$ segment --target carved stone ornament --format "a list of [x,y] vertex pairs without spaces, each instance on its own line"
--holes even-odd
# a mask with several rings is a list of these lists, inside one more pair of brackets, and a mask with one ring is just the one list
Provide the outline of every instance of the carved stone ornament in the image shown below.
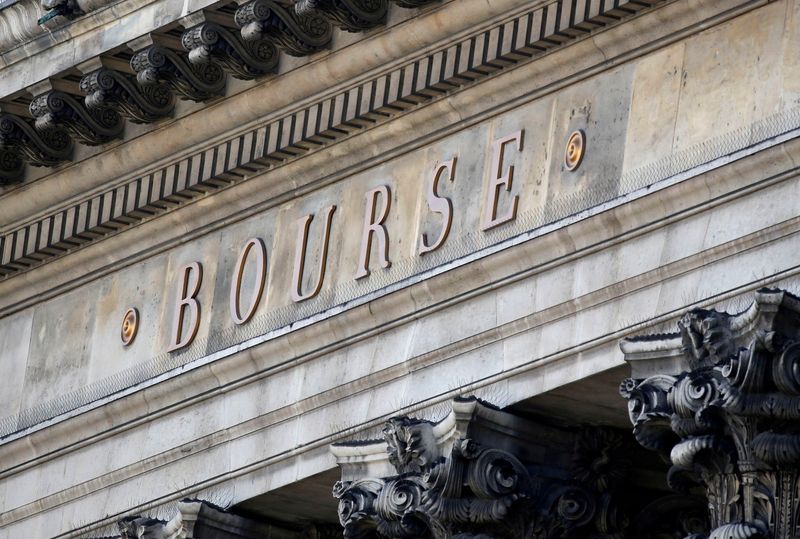
[[207,100],[222,95],[225,87],[225,74],[221,67],[215,63],[191,64],[178,53],[161,45],[155,44],[135,53],[130,62],[132,69],[137,73],[136,77],[139,84],[143,87],[156,87],[160,84],[165,84],[182,99],[198,102]]
[[24,171],[24,162],[18,153],[11,150],[0,147],[0,185],[7,185],[20,182]]
[[[713,310],[696,309],[688,313],[679,321],[679,333],[630,339],[621,345],[635,377],[623,381],[620,392],[627,400],[635,437],[643,446],[661,453],[672,465],[667,479],[674,489],[684,492],[698,484],[705,493],[709,509],[710,531],[689,536],[698,538],[723,539],[769,538],[784,539],[800,537],[800,299],[784,291],[763,288],[755,294],[755,302],[744,312],[733,315]],[[646,376],[637,378],[637,370],[645,372]],[[676,366],[675,357],[683,360]]]
[[188,57],[190,62],[198,67],[213,62],[236,78],[247,80],[251,80],[275,71],[278,64],[279,54],[273,43],[266,39],[257,39],[244,41],[238,33],[233,33],[218,24],[210,22],[204,22],[185,31],[182,36],[182,43],[185,49],[189,52]]
[[171,114],[174,107],[174,96],[166,84],[159,83],[137,86],[136,81],[121,73],[107,68],[100,68],[84,76],[80,82],[80,87],[87,95],[85,99],[86,107],[91,110],[100,111],[107,109],[112,109],[124,117],[136,123],[152,123]]
[[300,15],[290,8],[285,8],[271,0],[253,0],[238,8],[235,15],[235,22],[241,29],[242,38],[247,42],[259,40],[265,38],[271,39],[275,44],[287,53],[294,56],[305,56],[318,51],[327,46],[332,37],[332,28],[329,22],[319,14],[314,12],[307,14]]
[[63,92],[53,90],[40,95],[34,98],[29,107],[31,113],[35,119],[35,127],[42,135],[62,127],[75,139],[87,145],[100,145],[121,136],[124,128],[124,123],[121,117],[112,109],[103,107],[88,111],[79,99]]
[[58,16],[63,16],[69,19],[75,19],[85,14],[81,8],[77,0],[41,0],[41,7],[51,13],[42,18],[44,21],[40,19],[39,24],[41,24],[51,18]]
[[72,151],[72,142],[67,132],[61,128],[56,128],[37,133],[29,121],[18,116],[0,112],[0,147],[8,151],[17,152],[25,161],[34,166],[53,166],[69,159]]
[[396,5],[403,8],[412,9],[422,7],[426,5],[434,3],[439,0],[393,0]]
[[173,518],[167,521],[143,516],[131,516],[123,518],[117,524],[119,534],[105,539],[202,539],[208,538],[221,539],[257,539],[274,536],[276,530],[272,526],[233,514],[209,502],[189,499],[178,502],[178,510]]
[[296,13],[300,16],[311,16],[318,12],[338,27],[348,32],[359,32],[379,26],[385,21],[388,6],[386,0],[298,0],[294,5]]
[[[496,409],[475,399],[456,399],[450,416],[437,423],[405,417],[390,420],[384,427],[385,442],[340,444],[331,447],[342,468],[343,480],[334,485],[333,494],[339,501],[338,512],[346,539],[436,538],[491,538],[546,539],[574,537],[622,538],[628,524],[619,502],[619,488],[629,469],[623,438],[618,432],[598,428],[570,438],[550,427],[531,422]],[[385,451],[396,475],[376,477],[351,477],[377,458],[372,455],[379,446]],[[543,454],[542,439],[567,446],[551,448],[555,454],[572,457],[571,461],[531,461],[532,455]]]

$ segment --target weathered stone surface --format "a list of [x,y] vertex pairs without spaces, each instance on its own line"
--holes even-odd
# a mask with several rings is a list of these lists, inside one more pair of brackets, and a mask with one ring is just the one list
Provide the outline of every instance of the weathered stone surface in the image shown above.
[[[345,433],[362,433],[398,411],[406,415],[468,390],[501,395],[509,404],[620,365],[616,339],[643,327],[668,322],[689,305],[731,297],[768,281],[795,282],[798,182],[792,175],[799,143],[790,140],[692,172],[675,183],[659,183],[650,195],[619,178],[662,157],[679,165],[689,152],[675,151],[673,127],[686,106],[675,71],[685,55],[702,55],[704,33],[739,27],[743,20],[775,25],[775,15],[744,14],[729,23],[705,19],[719,11],[731,16],[738,3],[672,3],[668,6],[528,64],[502,71],[431,103],[297,159],[281,159],[281,166],[209,196],[198,196],[175,211],[111,227],[86,221],[88,202],[69,216],[73,234],[87,247],[0,283],[0,308],[30,321],[10,323],[21,342],[0,351],[0,362],[15,361],[7,383],[20,384],[4,394],[14,414],[24,398],[28,411],[74,389],[80,394],[68,403],[74,411],[45,424],[46,412],[21,416],[30,429],[3,439],[0,536],[39,537],[88,531],[129,514],[156,514],[145,506],[220,488],[235,504],[331,468],[334,460],[323,449]],[[16,190],[20,206],[8,209],[16,227],[46,208],[89,192],[106,211],[131,193],[118,187],[130,179],[151,178],[140,163],[187,151],[202,137],[218,139],[236,126],[277,111],[264,122],[295,115],[287,108],[289,84],[325,72],[317,86],[298,84],[304,99],[394,60],[377,31],[368,47],[349,42],[366,63],[348,68],[324,53],[290,73],[150,132],[136,131],[136,138]],[[267,290],[250,324],[234,325],[228,310],[233,271],[242,244],[256,236],[268,246]],[[179,353],[166,354],[182,266],[197,260],[203,265],[200,330],[194,344]],[[369,277],[355,282],[367,190],[388,185],[393,201],[386,221],[391,267],[380,268],[374,241]],[[525,127],[523,149],[508,145],[502,165],[516,167],[511,192],[500,190],[500,213],[519,195],[518,218],[484,233],[480,228],[488,196],[493,141]],[[313,213],[303,287],[310,290],[319,257],[323,210],[335,203],[328,271],[319,296],[296,304],[290,294],[299,221]],[[436,165],[458,155],[454,181],[442,178],[439,193],[452,199],[454,222],[442,250],[419,257],[420,234],[437,235],[443,219],[429,210],[424,194]],[[446,5],[434,7],[424,27],[410,21],[398,56],[423,49],[439,39],[427,31],[438,25],[462,33]],[[560,169],[566,136],[578,126],[589,135],[586,160],[571,176]],[[123,311],[138,306],[143,322],[136,340],[126,349],[118,338]],[[186,193],[179,190],[132,211],[176,204]],[[584,409],[613,422],[615,410],[592,402]],[[669,44],[691,21],[700,37]],[[248,298],[255,281],[251,265],[244,272],[242,295]],[[210,161],[235,154],[242,146],[227,143]],[[181,174],[167,163],[158,188]],[[791,100],[793,81],[788,75],[785,88],[768,90]],[[772,37],[755,33],[756,46],[771,51]],[[503,14],[494,3],[479,22]],[[532,213],[560,219],[553,228],[538,228],[548,220]],[[627,141],[624,152],[601,135]],[[658,105],[648,111],[646,95],[658,95]],[[86,396],[93,404],[76,411],[74,405]],[[564,196],[588,205],[556,204]],[[22,386],[20,372],[29,366],[30,375]],[[757,135],[762,124],[742,124]],[[134,392],[124,393],[133,379],[140,381]],[[14,253],[29,240],[20,235]],[[39,227],[28,238],[50,233]],[[703,166],[717,154],[698,157]],[[611,38],[629,45],[621,52]]]

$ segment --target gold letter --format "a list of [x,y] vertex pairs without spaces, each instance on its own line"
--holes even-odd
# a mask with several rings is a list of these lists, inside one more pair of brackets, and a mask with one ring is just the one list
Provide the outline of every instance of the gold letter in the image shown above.
[[506,191],[510,191],[512,186],[514,166],[510,165],[505,176],[502,170],[504,157],[505,145],[515,141],[518,151],[522,150],[524,131],[520,130],[505,137],[497,140],[493,143],[492,176],[488,189],[487,203],[484,209],[484,216],[482,224],[482,230],[487,230],[512,220],[516,217],[518,198],[516,194],[512,199],[511,206],[504,216],[497,217],[498,198],[500,187],[504,186]]
[[438,184],[443,172],[446,170],[450,181],[454,181],[455,170],[457,158],[453,157],[452,159],[442,163],[436,168],[430,188],[426,194],[428,205],[433,212],[443,215],[444,223],[439,236],[435,242],[429,246],[427,244],[427,235],[423,232],[421,239],[420,255],[436,250],[443,244],[449,233],[452,223],[452,203],[450,199],[445,197],[439,197],[437,193]]
[[[182,275],[182,284],[177,297],[177,304],[174,319],[171,344],[167,350],[171,352],[189,345],[196,335],[199,326],[200,310],[200,304],[195,298],[199,291],[202,280],[202,267],[199,262],[192,262],[183,268]],[[188,324],[188,330],[184,335],[183,330],[184,316],[186,307],[190,312],[190,320]],[[194,276],[194,280],[190,286],[190,276]]]
[[302,283],[305,264],[309,225],[313,219],[313,214],[308,215],[298,220],[298,224],[300,225],[295,255],[294,272],[294,279],[291,294],[293,301],[298,302],[312,298],[318,294],[321,289],[325,273],[329,239],[332,220],[332,216],[337,206],[333,205],[326,210],[325,224],[322,242],[322,252],[319,260],[316,280],[316,284],[311,291],[304,295],[302,292]]
[[[366,193],[366,208],[358,271],[355,278],[359,279],[367,276],[370,272],[368,268],[371,250],[373,232],[378,236],[379,247],[378,251],[381,267],[387,268],[391,265],[388,259],[388,234],[383,224],[388,214],[391,201],[389,186],[381,186]],[[376,204],[379,193],[383,195],[385,203],[379,217],[376,218]]]
[[[245,245],[241,251],[234,270],[234,278],[231,285],[230,298],[230,311],[234,322],[238,325],[244,324],[252,318],[259,304],[265,283],[267,266],[267,257],[266,248],[263,241],[258,238],[251,238]],[[246,262],[250,251],[253,247],[258,247],[255,251],[256,259],[256,273],[257,271],[256,284],[250,302],[250,306],[244,315],[241,314],[240,305],[240,296],[243,276]]]

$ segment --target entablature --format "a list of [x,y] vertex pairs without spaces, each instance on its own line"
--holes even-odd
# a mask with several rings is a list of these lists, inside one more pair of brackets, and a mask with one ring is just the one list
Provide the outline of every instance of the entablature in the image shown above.
[[[597,1],[579,8],[561,0],[533,7],[521,15],[454,42],[446,38],[438,48],[323,99],[216,144],[129,179],[115,187],[43,214],[21,226],[10,226],[0,238],[0,272],[7,277],[209,193],[389,119],[423,103],[431,102],[506,68],[551,51],[575,39],[639,13],[657,2],[623,2],[608,7]],[[225,73],[244,79],[258,78],[274,70],[279,48],[292,55],[307,55],[319,50],[332,31],[330,25],[344,24],[323,5],[294,4],[303,15],[291,15],[290,6],[270,5],[261,0],[243,4],[231,13],[206,11],[182,18],[187,30],[135,39],[134,52],[118,52],[118,57],[100,56],[82,63],[65,79],[52,78],[35,84],[29,92],[0,107],[7,129],[0,133],[0,145],[12,176],[23,170],[23,159],[30,164],[48,165],[71,156],[75,141],[87,145],[107,145],[123,135],[124,121],[149,124],[172,114],[176,93],[181,99],[206,100],[222,90]],[[121,60],[130,57],[129,65]]]

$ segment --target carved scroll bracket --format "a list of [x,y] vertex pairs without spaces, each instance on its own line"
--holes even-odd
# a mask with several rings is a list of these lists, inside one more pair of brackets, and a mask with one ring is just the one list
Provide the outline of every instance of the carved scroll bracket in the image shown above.
[[325,48],[331,40],[333,31],[329,22],[318,13],[298,14],[291,8],[285,8],[272,0],[252,0],[238,8],[235,15],[236,24],[241,28],[241,35],[244,41],[257,41],[264,38],[270,39],[279,47],[287,53],[296,56],[305,56]]
[[117,112],[109,108],[103,107],[90,110],[85,107],[82,99],[58,90],[50,90],[35,97],[30,104],[30,111],[35,120],[35,129],[45,136],[50,132],[62,128],[78,141],[90,146],[103,144],[121,136],[124,128],[124,122]]
[[192,64],[179,53],[159,44],[153,44],[135,53],[131,60],[131,67],[136,73],[136,79],[143,88],[155,88],[164,83],[181,98],[198,102],[206,100],[223,95],[226,81],[224,72],[218,64],[211,62],[196,64]]
[[351,32],[358,32],[366,30],[382,25],[385,20],[388,8],[388,0],[298,0],[294,5],[296,13],[300,16],[311,16],[319,14],[325,17],[335,25],[343,30]]
[[218,23],[206,21],[187,29],[182,35],[182,44],[188,52],[188,59],[193,65],[202,66],[206,64],[213,63],[228,72],[234,77],[245,80],[251,80],[276,71],[279,59],[279,54],[274,44],[268,39],[243,40],[239,34],[232,32]]
[[53,166],[70,159],[72,151],[72,142],[66,130],[57,127],[38,134],[31,122],[22,117],[4,112],[0,112],[0,145],[4,150],[19,153],[22,158],[33,166]]
[[174,96],[167,85],[158,82],[139,86],[135,80],[124,74],[106,67],[102,67],[85,75],[80,82],[80,89],[86,93],[85,103],[87,108],[94,111],[112,110],[136,123],[151,123],[170,115],[174,107]]

